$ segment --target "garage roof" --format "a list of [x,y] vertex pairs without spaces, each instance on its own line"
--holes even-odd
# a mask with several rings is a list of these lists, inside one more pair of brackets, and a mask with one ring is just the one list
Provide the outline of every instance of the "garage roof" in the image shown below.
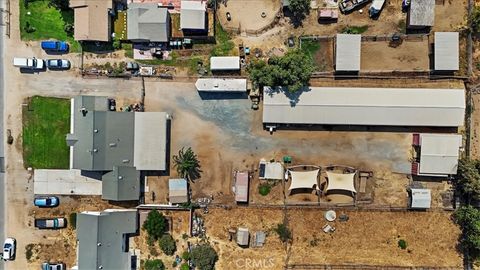
[[181,1],[180,20],[180,28],[185,29],[205,29],[206,1]]
[[264,95],[263,122],[269,124],[316,124],[339,125],[420,126],[455,127],[462,126],[464,121],[465,101],[465,89],[424,89],[402,88],[346,88],[324,87],[312,87],[304,90],[298,97],[292,98],[287,97],[288,93],[281,88],[264,87]]
[[337,34],[336,39],[336,65],[335,67],[336,71],[360,71],[361,40],[361,35],[357,34]]
[[419,174],[425,174],[448,175],[457,173],[459,154],[459,149],[462,144],[462,136],[457,134],[420,134],[420,165]]
[[434,58],[435,70],[450,71],[454,71],[459,70],[459,32],[435,32],[434,54]]

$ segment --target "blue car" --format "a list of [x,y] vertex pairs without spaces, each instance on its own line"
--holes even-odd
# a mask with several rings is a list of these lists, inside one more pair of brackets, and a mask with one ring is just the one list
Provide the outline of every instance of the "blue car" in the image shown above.
[[47,40],[49,41],[42,41],[41,44],[42,49],[48,52],[62,52],[60,53],[68,52],[69,48],[69,46],[67,42],[63,41]]
[[36,197],[34,200],[34,205],[40,207],[55,207],[59,205],[59,201],[58,197],[52,196],[47,196],[43,197]]

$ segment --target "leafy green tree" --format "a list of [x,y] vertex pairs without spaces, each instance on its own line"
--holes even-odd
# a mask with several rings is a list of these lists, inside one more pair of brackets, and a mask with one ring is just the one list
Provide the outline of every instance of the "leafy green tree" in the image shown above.
[[184,263],[180,266],[180,270],[190,270],[190,268],[188,264],[187,263]]
[[148,235],[154,239],[158,239],[164,234],[167,229],[167,221],[163,214],[157,211],[157,210],[154,210],[150,211],[143,225],[143,229],[147,231]]
[[210,245],[205,243],[194,247],[191,252],[191,258],[193,262],[199,270],[213,270],[215,266],[216,261],[218,260],[218,256],[215,250]]
[[68,10],[69,8],[69,0],[50,0],[50,2],[49,4],[54,7],[61,10]]
[[144,265],[144,269],[147,270],[164,270],[165,268],[164,264],[163,263],[160,259],[156,259],[152,260],[146,260]]
[[310,0],[289,0],[289,4],[288,9],[292,12],[292,16],[291,18],[292,22],[295,26],[299,26],[302,25],[302,22],[306,17],[309,13],[310,9]]
[[286,223],[284,222],[285,223],[281,223],[277,224],[277,226],[274,230],[279,236],[280,240],[285,243],[292,239],[292,234]]
[[480,7],[477,6],[473,8],[473,9],[469,19],[470,28],[473,33],[478,33],[480,30]]
[[196,155],[190,147],[185,150],[183,147],[180,151],[179,149],[178,155],[173,155],[174,166],[176,169],[179,176],[191,181],[195,180],[199,178],[202,171],[200,169],[200,163]]
[[312,57],[299,50],[293,50],[288,52],[283,57],[274,57],[270,58],[268,64],[263,61],[260,61],[252,65],[249,70],[250,74],[250,78],[255,84],[261,88],[264,86],[287,86],[289,92],[294,93],[300,90],[304,87],[307,86],[315,67]]
[[459,191],[465,196],[475,200],[480,200],[480,160],[461,159],[459,161],[458,170],[456,178],[456,186]]
[[480,210],[473,207],[473,206],[461,206],[454,214],[455,221],[462,227],[463,235],[461,242],[462,246],[470,252],[472,256],[477,258],[480,254]]
[[181,256],[183,260],[187,261],[190,260],[190,252],[186,251],[185,250],[182,254],[182,256]]
[[170,234],[166,234],[162,236],[159,241],[159,245],[161,249],[165,254],[170,256],[174,254],[176,250],[176,243],[172,236]]

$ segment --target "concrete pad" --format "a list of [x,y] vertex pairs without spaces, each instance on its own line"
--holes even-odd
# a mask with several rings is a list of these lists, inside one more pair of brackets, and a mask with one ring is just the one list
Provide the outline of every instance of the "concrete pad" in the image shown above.
[[34,195],[41,195],[47,194],[54,195],[102,195],[102,181],[86,177],[81,175],[81,171],[72,169],[70,170],[42,170],[34,170]]

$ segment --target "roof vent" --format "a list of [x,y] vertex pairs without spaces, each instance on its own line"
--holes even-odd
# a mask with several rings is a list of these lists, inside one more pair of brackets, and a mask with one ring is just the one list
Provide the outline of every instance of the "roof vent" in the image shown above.
[[121,162],[125,163],[129,163],[131,161],[127,159],[125,159]]
[[101,246],[102,245],[99,241],[97,244],[97,246]]
[[98,151],[98,149],[94,148],[93,151],[95,153],[99,152]]
[[98,133],[99,130],[98,129],[94,129],[94,133]]
[[122,180],[123,178],[123,176],[118,176],[118,180]]
[[110,143],[109,146],[111,147],[115,147],[118,145],[115,143]]
[[103,269],[103,266],[101,265],[97,268],[99,269]]

